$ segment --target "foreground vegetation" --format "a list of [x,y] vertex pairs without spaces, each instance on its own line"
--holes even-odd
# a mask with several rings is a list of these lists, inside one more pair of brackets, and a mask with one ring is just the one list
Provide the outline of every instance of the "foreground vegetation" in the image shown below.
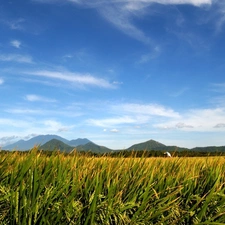
[[127,158],[121,157],[88,157],[75,152],[72,156],[56,152],[49,156],[34,149],[24,154],[17,152],[0,154],[0,224],[22,224],[26,225],[41,224],[53,224],[102,225],[123,225],[180,224],[224,224],[225,218],[225,157],[220,157],[164,158],[160,157],[156,158],[134,157]]

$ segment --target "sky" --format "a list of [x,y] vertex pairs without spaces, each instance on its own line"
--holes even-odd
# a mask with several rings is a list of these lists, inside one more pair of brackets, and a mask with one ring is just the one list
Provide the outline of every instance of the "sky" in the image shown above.
[[198,146],[221,146],[225,144],[225,0],[63,0],[5,0],[0,3],[0,147],[22,139],[27,140],[37,135],[46,134],[55,134],[68,139],[87,138],[97,144],[113,149],[122,149],[152,139],[167,145],[174,145],[191,148]]

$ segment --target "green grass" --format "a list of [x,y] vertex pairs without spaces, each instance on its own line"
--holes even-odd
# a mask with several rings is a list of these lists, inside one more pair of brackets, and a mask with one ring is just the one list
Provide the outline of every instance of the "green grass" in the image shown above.
[[26,225],[41,224],[53,224],[102,225],[122,225],[179,224],[224,224],[225,218],[225,157],[195,158],[118,158],[102,157],[98,158],[81,156],[75,153],[72,157],[57,153],[48,157],[34,149],[26,154],[14,153],[0,154],[0,224],[22,224]]

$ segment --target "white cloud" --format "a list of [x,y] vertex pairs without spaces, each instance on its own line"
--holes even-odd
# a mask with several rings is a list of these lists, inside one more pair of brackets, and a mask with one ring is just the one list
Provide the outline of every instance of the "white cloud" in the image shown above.
[[23,72],[26,74],[30,75],[43,77],[60,80],[64,81],[78,84],[83,85],[88,85],[95,86],[103,88],[112,88],[116,87],[114,85],[109,83],[107,80],[100,78],[95,77],[87,73],[85,74],[79,73],[63,72],[53,71],[43,70],[41,71],[37,71]]
[[181,129],[185,131],[197,131],[204,132],[215,131],[215,128],[220,128],[225,131],[225,126],[222,125],[225,123],[225,108],[216,108],[214,109],[198,109],[190,110],[185,113],[178,119],[173,119],[160,123],[156,123],[155,122],[154,127],[164,129]]
[[220,123],[218,124],[217,124],[213,127],[216,128],[225,128],[225,123]]
[[17,127],[19,128],[23,128],[29,125],[29,123],[21,120],[12,119],[2,118],[0,120],[0,125],[9,127],[13,127],[13,128]]
[[193,128],[193,126],[191,125],[186,124],[181,122],[180,122],[176,124],[176,127],[179,128]]
[[13,62],[23,63],[27,63],[29,64],[33,63],[32,59],[33,58],[27,55],[13,54],[0,54],[0,61]]
[[152,42],[151,38],[145,35],[146,34],[134,25],[131,22],[129,13],[124,12],[123,9],[123,8],[114,7],[110,6],[112,7],[104,7],[104,9],[100,10],[101,13],[103,17],[111,23],[117,28],[127,35],[150,46],[153,45]]
[[36,95],[26,95],[25,98],[27,101],[31,101],[32,102],[36,101],[47,102],[56,102],[56,100],[54,99],[52,99]]
[[48,132],[64,132],[69,130],[74,126],[66,126],[59,122],[54,120],[46,120],[41,122],[45,127],[44,129]]
[[26,115],[30,114],[45,115],[47,111],[41,109],[37,109],[23,108],[13,108],[11,109],[6,109],[5,112],[6,112],[14,114],[22,114]]
[[180,117],[179,113],[174,111],[173,109],[167,108],[161,105],[155,104],[142,104],[130,103],[126,103],[128,104],[124,104],[118,105],[112,108],[116,108],[119,109],[120,107],[123,112],[128,112],[134,114],[146,115],[153,116],[158,116],[167,117],[178,118]]
[[4,82],[3,78],[0,78],[0,84],[1,86]]
[[24,140],[27,140],[32,138],[36,136],[38,136],[38,134],[32,133],[30,134],[29,134],[23,137]]
[[215,0],[215,2],[217,6],[217,10],[214,10],[213,18],[214,17],[216,21],[216,33],[220,33],[223,29],[225,22],[225,2],[223,1]]
[[19,49],[21,45],[21,42],[17,40],[13,40],[10,42],[11,46],[12,46]]
[[144,32],[134,25],[132,18],[137,17],[148,12],[151,5],[155,3],[166,5],[188,4],[193,5],[197,7],[204,5],[211,5],[213,0],[122,0],[118,1],[112,0],[98,0],[94,1],[90,0],[85,1],[71,0],[70,1],[83,6],[88,7],[96,8],[103,17],[121,31],[135,39],[140,41],[148,45],[154,49],[154,45],[150,37],[145,34]]
[[[115,104],[109,105],[107,111],[108,111],[113,115],[109,115],[108,118],[93,119],[89,119],[86,121],[89,125],[102,127],[109,128],[113,129],[113,127],[121,125],[127,125],[136,126],[142,124],[147,124],[155,120],[152,118],[159,118],[156,120],[164,120],[172,118],[176,119],[180,118],[180,117],[179,113],[178,113],[173,110],[169,108],[167,108],[161,105],[151,104],[144,104],[128,103],[126,104]],[[119,115],[120,116],[115,116],[115,115]]]
[[[98,0],[94,1],[90,0],[67,0],[68,2],[72,2],[80,4],[88,5],[94,7],[96,7],[103,4],[111,4],[115,3],[120,4],[128,4],[131,9],[135,8],[140,8],[140,5],[143,4],[157,3],[162,4],[192,4],[198,6],[205,4],[212,4],[212,0]],[[32,0],[34,1],[43,3],[56,2],[61,2],[58,0]]]
[[9,136],[5,136],[0,138],[0,148],[3,146],[7,145],[14,142],[18,140],[19,136],[13,135]]
[[[150,9],[149,7],[156,3],[164,5],[176,5],[187,4],[192,5],[197,7],[201,7],[203,5],[211,5],[213,2],[213,0],[117,0],[88,0],[84,1],[80,0],[66,0],[69,2],[80,5],[85,7],[94,8],[109,22],[118,29],[127,35],[145,44],[155,51],[153,53],[147,54],[142,56],[141,63],[145,62],[159,54],[159,52],[154,50],[155,49],[155,45],[153,41],[150,37],[134,24],[133,19],[135,17],[139,17],[144,14],[149,13]],[[42,3],[46,2],[51,3],[55,2],[56,3],[60,1],[56,0],[50,0],[46,1],[40,0],[35,0]]]
[[[69,117],[74,118],[83,115],[83,112],[79,111],[80,110],[76,111],[72,109],[68,109],[67,111],[67,107],[64,107],[62,110],[62,107],[52,109],[48,109],[40,108],[42,109],[37,108],[37,109],[26,107],[21,108],[10,108],[3,110],[6,112],[11,114],[17,114],[26,118],[26,116],[48,116],[52,117],[52,116],[56,117],[61,116],[68,118]],[[16,115],[12,115],[14,116]]]
[[210,4],[208,5],[212,4],[212,0],[147,0],[147,2],[152,2],[162,4],[188,4],[192,5],[199,6],[207,4]]
[[121,124],[131,124],[136,122],[136,120],[128,116],[125,116],[121,117],[116,117],[104,119],[90,119],[86,121],[88,124],[96,126],[105,127],[110,127]]
[[115,129],[111,129],[110,132],[114,133],[118,133],[119,131],[120,130],[113,128]]
[[[225,107],[210,108],[200,109],[192,109],[181,112],[178,112],[171,108],[168,108],[164,106],[155,104],[147,104],[128,103],[124,104],[112,104],[107,106],[108,117],[102,118],[91,118],[86,121],[87,125],[101,127],[105,129],[104,131],[111,130],[116,127],[121,130],[125,131],[129,134],[132,129],[136,135],[138,131],[139,132],[144,134],[147,132],[146,129],[150,132],[155,131],[160,132],[159,128],[160,129],[167,130],[171,130],[171,132],[178,130],[190,132],[218,132],[225,131]],[[143,127],[144,129],[137,129],[137,127]]]
[[70,2],[72,2],[85,5],[85,6],[94,7],[100,7],[103,5],[111,5],[113,4],[120,5],[124,6],[127,10],[139,10],[143,8],[144,6],[149,5],[155,3],[161,4],[168,5],[188,4],[196,6],[199,6],[207,4],[207,5],[211,5],[213,1],[211,0],[118,0],[120,1],[114,0],[98,0],[94,1],[90,0],[83,1],[79,0],[70,0]]

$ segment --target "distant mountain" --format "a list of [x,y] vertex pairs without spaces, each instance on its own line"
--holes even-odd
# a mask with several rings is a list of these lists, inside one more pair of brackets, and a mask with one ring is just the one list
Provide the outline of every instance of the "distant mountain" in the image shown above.
[[84,145],[90,142],[91,141],[86,138],[78,138],[78,139],[67,141],[69,142],[64,142],[67,144],[71,146],[75,146],[74,147],[81,145]]
[[53,139],[49,141],[44,144],[45,145],[40,146],[40,149],[43,150],[50,151],[59,150],[63,152],[69,152],[73,150],[75,148],[73,147],[68,145],[61,141],[56,139]]
[[152,140],[151,140],[137,144],[133,145],[125,150],[131,151],[129,150],[133,151],[132,150],[136,151],[145,150],[162,150],[166,149],[167,146],[159,142]]
[[74,147],[82,144],[90,142],[88,139],[83,139],[79,138],[75,140],[72,140],[70,141],[57,135],[51,135],[47,134],[49,135],[39,135],[26,141],[24,140],[20,140],[12,144],[4,146],[2,147],[6,150],[28,150],[32,148],[36,145],[42,145],[49,141],[53,139],[56,139],[60,141],[64,142],[64,143]]
[[80,145],[76,147],[76,150],[79,151],[90,151],[96,153],[105,153],[112,152],[113,150],[103,146],[100,146],[92,142],[90,142],[84,145]]
[[[11,145],[3,146],[3,150],[28,150],[32,149],[36,145],[40,146],[44,150],[49,150],[60,149],[60,151],[64,151],[69,152],[76,147],[76,151],[90,151],[96,153],[107,153],[115,151],[106,147],[98,145],[85,138],[81,138],[70,140],[70,141],[57,135],[51,135],[39,135],[26,141],[24,140],[20,140]],[[225,152],[225,146],[220,146],[218,147],[214,146],[202,147],[198,147],[190,149],[186,148],[182,148],[175,146],[167,146],[161,143],[154,140],[150,140],[145,142],[144,142],[133,145],[128,148],[122,150],[129,151],[139,151],[144,150],[148,151],[152,150],[159,151],[174,151],[179,152],[183,151],[204,152]]]
[[190,149],[186,148],[183,148],[175,146],[167,146],[161,143],[154,140],[150,140],[148,141],[133,145],[125,150],[132,151],[139,151],[144,150],[148,151],[152,150],[159,151],[178,151],[176,152],[182,151],[186,151]]

